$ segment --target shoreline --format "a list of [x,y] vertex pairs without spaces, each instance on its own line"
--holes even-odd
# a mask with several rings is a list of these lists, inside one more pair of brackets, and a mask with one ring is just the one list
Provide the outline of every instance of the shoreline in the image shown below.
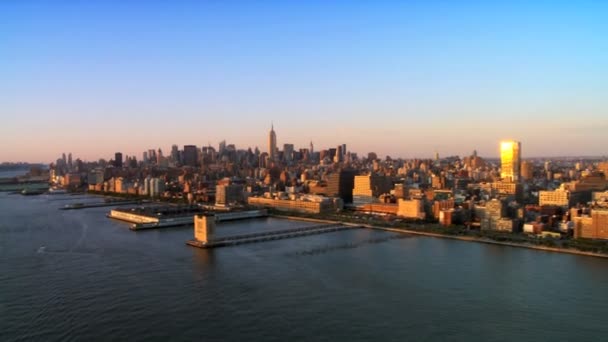
[[268,215],[271,217],[292,220],[296,220],[309,222],[326,223],[338,223],[346,225],[363,227],[364,228],[400,233],[439,238],[481,243],[518,248],[523,248],[556,253],[561,253],[584,256],[594,257],[608,259],[608,254],[583,251],[575,249],[541,246],[521,243],[496,241],[491,239],[468,236],[457,236],[406,229],[395,228],[376,226],[368,224],[357,224],[353,223],[322,219],[306,218],[296,216],[284,215]]

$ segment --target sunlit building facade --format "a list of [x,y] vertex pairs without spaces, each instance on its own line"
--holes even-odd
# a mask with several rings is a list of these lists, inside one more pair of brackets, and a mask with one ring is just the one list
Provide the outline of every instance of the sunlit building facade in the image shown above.
[[516,141],[502,141],[500,146],[501,162],[501,178],[506,181],[516,182],[520,182],[521,162],[521,143]]

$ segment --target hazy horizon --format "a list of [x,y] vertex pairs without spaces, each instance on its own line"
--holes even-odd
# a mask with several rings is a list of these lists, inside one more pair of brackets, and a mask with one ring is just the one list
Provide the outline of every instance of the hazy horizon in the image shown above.
[[161,148],[168,154],[172,144],[216,147],[220,141],[267,151],[269,124],[274,121],[279,149],[286,142],[305,149],[312,140],[316,150],[347,144],[348,149],[362,155],[372,152],[397,158],[469,155],[475,149],[481,156],[498,157],[499,140],[512,139],[522,141],[522,157],[594,155],[606,155],[608,57],[608,22],[604,19],[608,3],[587,2],[513,3],[502,4],[471,1],[455,3],[419,2],[330,3],[313,1],[304,3],[262,2],[198,2],[144,3],[112,1],[71,2],[0,2],[0,108],[2,115],[0,161],[52,162],[64,152],[86,160],[110,159],[118,151],[141,159],[142,151]]

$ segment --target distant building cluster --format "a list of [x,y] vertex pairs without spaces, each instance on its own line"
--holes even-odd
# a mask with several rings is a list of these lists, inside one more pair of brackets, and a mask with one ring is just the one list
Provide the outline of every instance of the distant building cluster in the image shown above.
[[522,143],[512,140],[499,142],[500,159],[481,158],[476,151],[466,157],[450,156],[441,158],[437,152],[433,159],[380,159],[373,151],[362,157],[348,150],[346,143],[316,150],[312,142],[306,148],[297,148],[291,143],[278,144],[277,135],[273,124],[269,132],[266,152],[256,148],[240,149],[222,140],[218,147],[186,145],[181,148],[174,144],[167,155],[160,148],[143,151],[141,159],[116,152],[110,160],[84,162],[64,154],[50,167],[50,180],[55,185],[73,189],[86,189],[93,192],[116,194],[215,206],[219,208],[260,207],[281,211],[328,215],[345,212],[404,220],[422,220],[439,223],[447,227],[458,226],[481,230],[581,238],[608,239],[608,182],[606,178],[608,162],[603,160],[545,159],[522,159]]

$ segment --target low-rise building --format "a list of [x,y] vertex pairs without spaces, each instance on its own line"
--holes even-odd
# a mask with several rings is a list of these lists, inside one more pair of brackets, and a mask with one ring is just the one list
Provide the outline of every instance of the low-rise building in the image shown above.
[[577,192],[573,192],[569,190],[563,189],[559,189],[552,191],[539,191],[539,206],[551,206],[570,207],[575,205],[580,202],[580,197]]
[[426,215],[424,209],[424,204],[423,200],[418,199],[414,199],[410,200],[398,199],[398,208],[397,215],[402,217],[409,218],[425,219]]
[[228,185],[218,185],[216,188],[216,205],[224,206],[235,203],[239,203],[243,201],[244,194],[242,185],[234,184],[230,184]]
[[574,227],[574,237],[577,238],[604,239],[608,239],[608,209],[602,208],[592,209],[590,216],[573,217]]
[[274,209],[284,211],[292,211],[306,213],[314,213],[318,214],[320,213],[335,212],[343,208],[343,201],[338,198],[334,198],[315,196],[318,200],[312,200],[304,198],[288,199],[280,199],[260,197],[248,197],[248,204],[254,206]]
[[353,202],[358,203],[367,203],[378,202],[377,198],[382,194],[389,193],[392,187],[392,184],[389,177],[370,174],[372,175],[360,175],[354,176],[354,185],[352,193],[353,197]]

